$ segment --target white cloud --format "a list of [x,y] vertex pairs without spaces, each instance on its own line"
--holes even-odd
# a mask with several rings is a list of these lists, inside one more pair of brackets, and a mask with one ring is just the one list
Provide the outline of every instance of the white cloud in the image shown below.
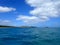
[[50,0],[26,0],[27,4],[28,4],[33,7],[40,7],[43,3],[47,3],[48,1],[48,3],[52,1]]
[[43,4],[48,3],[52,3],[59,4],[60,2],[60,0],[26,0],[27,4],[28,4],[33,7],[41,7]]
[[34,16],[27,16],[19,15],[16,19],[16,20],[20,20],[24,22],[25,23],[33,24],[36,23],[43,22],[49,20],[48,17],[42,16],[41,18]]
[[9,20],[0,20],[0,25],[10,25],[11,21]]
[[34,16],[25,16],[19,15],[21,16],[18,16],[16,20],[21,20],[26,23],[30,23],[35,22],[35,23],[40,19]]
[[1,22],[6,22],[7,23],[11,21],[9,20],[4,20]]
[[0,12],[6,12],[15,11],[16,9],[15,8],[7,7],[0,6]]
[[60,0],[26,0],[27,4],[28,4],[33,7],[35,8],[29,12],[31,15],[39,17],[44,16],[49,17],[47,18],[54,17],[59,17],[60,10],[59,6],[60,8]]
[[17,20],[20,20],[26,23],[34,24],[35,22],[35,24],[40,22],[44,22],[50,20],[50,18],[59,17],[60,10],[59,6],[60,8],[60,0],[26,0],[26,3],[30,5],[30,6],[34,8],[34,9],[29,11],[29,14],[33,15],[31,16],[24,16],[22,15],[21,17],[21,15],[17,17],[16,21]]

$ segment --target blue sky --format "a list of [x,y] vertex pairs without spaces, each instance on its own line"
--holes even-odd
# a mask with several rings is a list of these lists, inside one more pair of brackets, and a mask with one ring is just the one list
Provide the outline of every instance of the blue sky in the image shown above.
[[60,11],[60,7],[59,9],[60,5],[59,7],[60,1],[60,0],[36,0],[38,1],[34,0],[0,0],[0,25],[7,25],[20,26],[34,26],[47,27],[47,26],[50,27],[60,27],[60,12],[59,14]]

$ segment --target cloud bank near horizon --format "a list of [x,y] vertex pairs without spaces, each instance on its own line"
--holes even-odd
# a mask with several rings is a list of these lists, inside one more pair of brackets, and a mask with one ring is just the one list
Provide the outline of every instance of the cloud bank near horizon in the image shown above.
[[0,25],[10,25],[11,23],[11,21],[9,20],[0,20]]

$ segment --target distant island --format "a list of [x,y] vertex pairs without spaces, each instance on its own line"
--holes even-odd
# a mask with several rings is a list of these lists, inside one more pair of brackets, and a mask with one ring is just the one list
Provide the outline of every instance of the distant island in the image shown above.
[[36,28],[38,27],[32,26],[20,26],[20,28]]
[[[20,26],[17,28],[36,28],[38,27],[32,26]],[[16,26],[10,26],[0,25],[0,28],[7,28],[18,27]]]
[[14,26],[10,26],[0,25],[0,28],[5,28],[12,27],[16,27]]

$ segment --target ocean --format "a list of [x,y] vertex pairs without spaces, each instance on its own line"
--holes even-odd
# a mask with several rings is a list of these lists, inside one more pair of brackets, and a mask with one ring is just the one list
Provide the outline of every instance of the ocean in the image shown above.
[[60,45],[60,28],[0,28],[0,45]]

